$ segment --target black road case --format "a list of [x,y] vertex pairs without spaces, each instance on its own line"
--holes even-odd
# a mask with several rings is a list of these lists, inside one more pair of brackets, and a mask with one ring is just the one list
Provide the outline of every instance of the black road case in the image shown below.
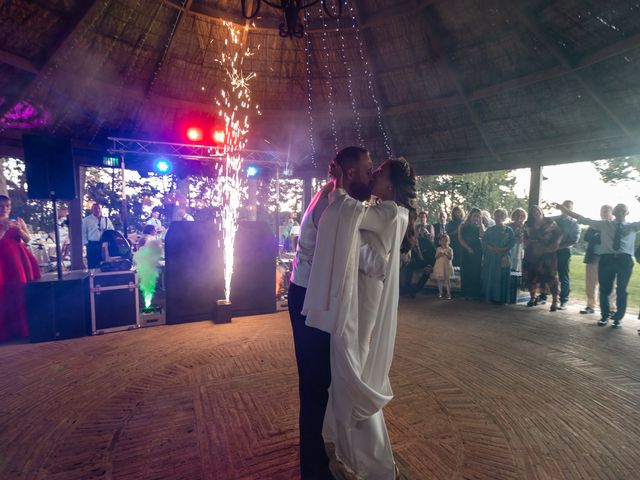
[[139,302],[137,273],[133,271],[103,272],[94,271],[89,278],[90,303],[92,326],[92,334],[97,334],[137,328],[139,324]]

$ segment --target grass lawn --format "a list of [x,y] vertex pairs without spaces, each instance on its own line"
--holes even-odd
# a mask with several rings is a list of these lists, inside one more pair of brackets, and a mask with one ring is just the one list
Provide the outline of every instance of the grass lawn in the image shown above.
[[[577,301],[582,303],[586,303],[585,284],[585,265],[583,262],[584,257],[580,255],[575,254],[571,256],[570,278],[572,291],[571,292],[571,299],[572,303]],[[627,290],[629,295],[627,312],[636,315],[640,304],[640,264],[636,263]]]

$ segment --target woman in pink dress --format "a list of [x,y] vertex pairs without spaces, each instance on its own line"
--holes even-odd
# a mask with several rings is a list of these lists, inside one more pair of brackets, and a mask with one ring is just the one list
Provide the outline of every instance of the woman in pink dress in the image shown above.
[[29,235],[23,219],[10,220],[11,202],[8,197],[0,194],[0,342],[15,337],[28,337],[28,329],[25,298],[25,286],[27,282],[38,279],[41,275],[38,263],[33,255],[23,243],[29,241]]

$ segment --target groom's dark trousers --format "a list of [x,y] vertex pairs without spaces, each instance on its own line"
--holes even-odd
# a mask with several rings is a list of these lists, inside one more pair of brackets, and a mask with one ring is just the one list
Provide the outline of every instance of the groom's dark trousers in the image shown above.
[[330,334],[304,324],[307,317],[301,314],[307,289],[291,283],[288,296],[288,306],[292,327],[299,378],[300,414],[299,418],[300,440],[300,454],[301,474],[302,478],[314,477],[320,472],[328,471],[329,460],[326,454],[322,434],[323,421],[328,400],[328,392],[331,382],[330,357]]

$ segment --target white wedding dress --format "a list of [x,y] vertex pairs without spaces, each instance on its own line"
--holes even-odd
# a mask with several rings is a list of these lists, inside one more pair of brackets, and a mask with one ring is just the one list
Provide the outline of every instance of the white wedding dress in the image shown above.
[[332,381],[323,432],[326,441],[334,443],[337,457],[357,478],[376,480],[389,480],[395,478],[394,460],[382,409],[393,397],[388,375],[392,360],[396,333],[400,247],[408,222],[408,211],[391,201],[368,207],[348,196],[344,190],[339,189],[330,194],[330,202],[319,223],[317,244],[303,311],[307,316],[307,324],[331,333],[331,365]]

